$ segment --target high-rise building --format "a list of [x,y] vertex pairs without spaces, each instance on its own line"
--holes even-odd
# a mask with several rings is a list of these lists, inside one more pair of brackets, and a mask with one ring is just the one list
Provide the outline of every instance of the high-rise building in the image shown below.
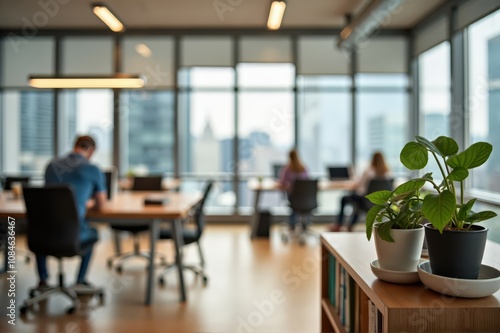
[[[500,132],[497,127],[500,122],[500,35],[488,40],[488,88],[489,92],[488,103],[488,134],[487,141],[497,145],[500,141]],[[485,179],[477,179],[477,181],[486,186],[488,190],[499,192],[500,190],[500,152],[493,150],[487,165],[488,165],[488,175],[483,173]]]
[[401,142],[401,138],[405,138],[406,133],[404,119],[384,113],[384,114],[370,118],[368,131],[369,153],[367,156],[370,158],[375,151],[382,151],[386,160],[394,174],[404,173],[405,171],[400,162],[399,156],[405,142]]
[[54,120],[53,94],[49,92],[31,91],[22,91],[20,95],[21,103],[20,113],[21,127],[21,137],[20,144],[21,146],[20,171],[23,172],[43,169],[48,160],[53,154],[54,141],[53,136],[53,118]]
[[128,145],[122,145],[128,148],[128,170],[140,169],[149,173],[156,173],[171,172],[173,168],[174,125],[173,120],[173,95],[162,92],[149,92],[145,95],[140,92],[125,92],[123,97],[127,99],[128,105],[128,136],[127,134]]

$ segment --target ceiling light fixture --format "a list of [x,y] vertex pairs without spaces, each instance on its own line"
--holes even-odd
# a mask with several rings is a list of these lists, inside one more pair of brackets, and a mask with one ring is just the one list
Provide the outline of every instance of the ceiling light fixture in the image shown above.
[[56,89],[54,88],[69,89],[80,89],[87,88],[91,89],[108,88],[114,88],[135,89],[144,87],[145,81],[144,77],[140,75],[121,74],[117,74],[113,76],[53,76],[33,75],[29,77],[29,85],[35,88]]
[[353,50],[367,40],[377,31],[383,27],[384,23],[390,21],[391,16],[396,13],[401,5],[409,0],[373,0],[352,20],[348,20],[348,24],[341,30],[338,46],[347,50]]
[[281,24],[286,6],[286,5],[285,1],[281,0],[276,0],[272,2],[268,19],[267,26],[269,30],[275,30],[279,29]]
[[124,26],[116,16],[105,5],[101,3],[94,3],[92,4],[91,4],[94,14],[100,18],[112,31],[117,32],[121,32],[125,31],[125,27]]

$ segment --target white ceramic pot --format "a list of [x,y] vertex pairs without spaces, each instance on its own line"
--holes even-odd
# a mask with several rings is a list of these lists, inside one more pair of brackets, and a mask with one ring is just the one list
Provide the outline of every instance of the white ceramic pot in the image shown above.
[[381,239],[378,235],[378,229],[376,224],[374,227],[375,245],[380,268],[395,271],[416,271],[420,260],[425,234],[424,228],[420,227],[416,229],[391,229],[391,236],[394,240],[394,242],[388,242]]

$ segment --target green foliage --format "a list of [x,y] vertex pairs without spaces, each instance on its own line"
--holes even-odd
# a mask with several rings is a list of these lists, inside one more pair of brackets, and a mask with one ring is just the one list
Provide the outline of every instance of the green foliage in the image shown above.
[[372,193],[366,196],[374,205],[368,212],[366,218],[366,230],[367,238],[370,239],[373,231],[374,224],[378,222],[378,234],[382,239],[390,242],[394,241],[390,234],[390,229],[414,229],[419,227],[424,217],[423,212],[423,200],[420,196],[420,190],[427,180],[423,178],[421,179],[414,179],[398,186],[395,190],[391,191],[384,190]]
[[[473,143],[470,147],[459,153],[458,145],[452,138],[441,136],[432,141],[417,135],[416,142],[410,142],[405,145],[400,154],[400,159],[403,165],[411,170],[421,170],[427,165],[430,153],[439,168],[443,180],[440,184],[436,184],[431,174],[427,174],[423,177],[414,179],[409,181],[429,182],[437,193],[427,195],[424,199],[421,212],[432,225],[441,232],[444,228],[449,227],[460,229],[467,229],[474,223],[493,218],[497,215],[493,211],[473,212],[472,208],[477,199],[471,200],[464,204],[465,181],[469,175],[469,170],[481,166],[488,160],[493,148],[491,144],[484,142]],[[460,184],[460,194],[456,192],[455,182]]]

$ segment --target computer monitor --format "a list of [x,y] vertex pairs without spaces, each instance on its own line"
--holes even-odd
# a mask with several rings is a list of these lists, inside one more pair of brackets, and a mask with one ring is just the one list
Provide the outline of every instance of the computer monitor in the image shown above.
[[24,185],[28,185],[30,181],[30,177],[26,176],[7,176],[5,179],[5,181],[3,189],[6,190],[11,190],[12,188],[12,183],[19,182],[23,184]]
[[274,164],[273,167],[273,178],[278,179],[279,179],[280,174],[281,170],[286,166],[282,164]]
[[134,191],[162,191],[162,178],[164,178],[160,175],[161,176],[152,176],[138,177],[134,177],[132,189]]
[[328,166],[329,178],[332,180],[346,180],[350,178],[350,167],[346,166],[330,166],[329,168]]

